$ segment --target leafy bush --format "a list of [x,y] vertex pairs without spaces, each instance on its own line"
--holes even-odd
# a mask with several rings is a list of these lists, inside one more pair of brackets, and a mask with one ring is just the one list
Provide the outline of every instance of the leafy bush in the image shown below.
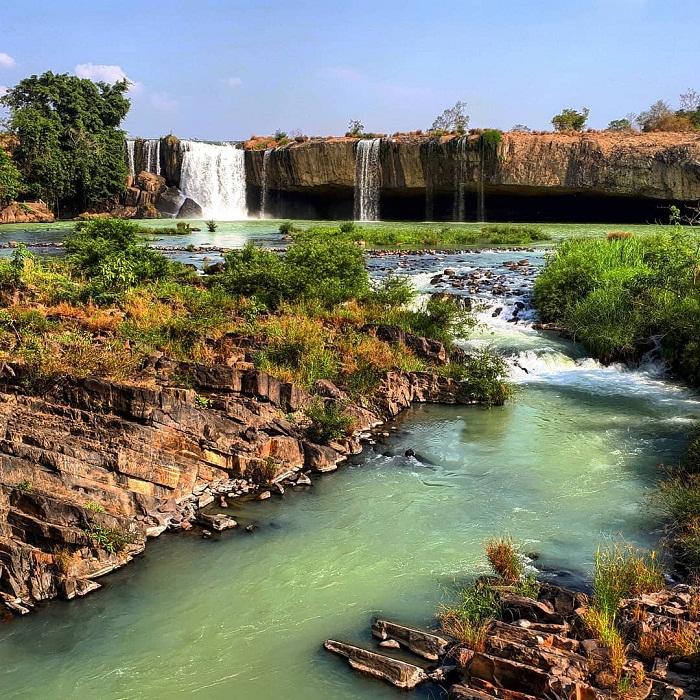
[[307,434],[312,441],[325,444],[331,441],[347,436],[352,428],[353,422],[352,418],[344,413],[343,407],[334,401],[325,401],[319,398],[314,401],[306,408],[305,412],[311,423],[307,430]]
[[213,219],[206,221],[207,230],[212,233],[217,231],[218,225]]
[[282,257],[270,251],[259,249],[250,244],[241,250],[230,251],[225,256],[225,271],[215,277],[215,281],[232,294],[255,297],[271,308],[276,308],[282,301],[303,299],[316,300],[329,306],[354,298],[361,298],[369,288],[369,281],[362,252],[353,244],[316,238],[295,242]]
[[139,237],[140,228],[136,223],[118,219],[100,218],[78,223],[66,238],[64,244],[69,257],[69,263],[82,274],[90,278],[91,284],[90,293],[98,300],[107,301],[142,282],[164,279],[172,275],[177,266],[169,261],[160,253],[141,244]]
[[660,337],[662,354],[675,371],[691,382],[700,384],[700,293],[696,271],[700,265],[700,256],[695,235],[676,226],[672,233],[655,236],[601,239],[572,239],[561,244],[535,282],[534,301],[542,320],[562,323],[594,354],[604,361],[636,359],[648,346],[652,337]]
[[610,121],[607,127],[606,131],[627,132],[633,132],[633,126],[631,120],[628,118],[622,118]]
[[132,533],[118,528],[111,528],[95,523],[91,523],[84,531],[95,546],[106,551],[112,555],[121,551],[129,544],[133,543],[135,539]]
[[563,109],[562,112],[556,115],[552,119],[552,123],[556,131],[583,131],[589,116],[590,110],[585,107],[579,111],[572,108]]

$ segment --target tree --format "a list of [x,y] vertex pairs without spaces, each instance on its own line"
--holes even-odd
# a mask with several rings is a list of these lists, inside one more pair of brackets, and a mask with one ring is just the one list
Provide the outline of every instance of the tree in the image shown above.
[[651,105],[649,109],[643,112],[637,117],[637,121],[643,132],[663,131],[674,132],[690,131],[696,129],[696,119],[700,121],[700,114],[696,112],[691,112],[682,110],[674,112],[666,102],[659,100]]
[[56,206],[61,202],[80,209],[99,204],[113,197],[124,189],[127,173],[124,157],[124,133],[119,127],[131,104],[125,95],[129,84],[125,79],[112,85],[68,75],[48,73],[23,79],[0,99],[0,103],[10,109],[9,128],[18,141],[14,158],[31,195],[43,198]]
[[457,101],[454,106],[446,109],[435,119],[430,130],[434,131],[451,133],[454,132],[461,134],[465,133],[468,126],[470,117],[466,113],[466,103],[461,101]]
[[356,137],[361,137],[364,133],[364,126],[362,122],[358,120],[354,119],[349,121],[348,127],[347,136]]
[[0,206],[3,206],[16,198],[22,187],[22,179],[19,171],[7,153],[0,147]]
[[522,124],[516,124],[511,128],[511,132],[522,133],[530,133],[531,129],[527,126]]
[[700,93],[690,87],[686,92],[680,95],[680,111],[693,112],[700,110]]
[[633,126],[632,121],[628,118],[623,118],[619,119],[616,119],[609,122],[607,129],[609,131],[628,132],[633,131]]
[[552,123],[556,131],[582,131],[586,124],[590,111],[588,107],[584,107],[579,111],[572,108],[566,108],[552,118]]

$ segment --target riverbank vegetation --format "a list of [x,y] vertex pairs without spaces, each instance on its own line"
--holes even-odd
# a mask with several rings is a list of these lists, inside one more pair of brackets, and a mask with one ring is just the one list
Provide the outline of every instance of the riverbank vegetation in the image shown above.
[[[626,235],[611,235],[606,239],[583,238],[565,241],[549,259],[544,270],[535,282],[534,301],[542,320],[563,326],[596,357],[604,362],[621,361],[638,361],[647,353],[658,354],[678,376],[695,386],[700,386],[700,240],[692,227],[673,226],[671,232],[645,237]],[[675,467],[669,469],[653,500],[670,522],[669,544],[681,565],[692,574],[700,574],[700,438],[691,441],[687,456]]]
[[4,307],[0,315],[0,351],[3,362],[21,365],[23,374],[38,381],[64,375],[79,377],[98,375],[133,381],[147,357],[159,351],[179,361],[209,364],[225,361],[243,342],[257,367],[313,392],[318,380],[332,381],[355,397],[371,396],[387,372],[428,370],[465,381],[478,399],[499,404],[508,395],[505,366],[497,358],[479,354],[456,363],[441,364],[418,354],[401,340],[390,342],[377,337],[377,326],[393,326],[407,333],[432,337],[451,347],[456,336],[475,324],[471,314],[449,300],[434,299],[415,309],[413,288],[404,279],[391,277],[378,285],[370,283],[362,251],[352,243],[311,239],[292,244],[285,256],[251,246],[227,253],[223,271],[203,278],[188,266],[171,261],[142,243],[137,224],[118,220],[100,219],[78,223],[65,239],[66,259],[40,261],[20,245],[9,260],[0,261],[0,293]]
[[429,248],[454,248],[462,246],[503,245],[529,245],[550,240],[551,236],[538,225],[494,224],[471,226],[428,225],[422,224],[379,224],[365,225],[348,222],[337,224],[304,226],[290,222],[283,222],[280,226],[280,232],[291,236],[293,240],[298,241],[321,238],[358,243],[371,248],[400,248],[404,249]]

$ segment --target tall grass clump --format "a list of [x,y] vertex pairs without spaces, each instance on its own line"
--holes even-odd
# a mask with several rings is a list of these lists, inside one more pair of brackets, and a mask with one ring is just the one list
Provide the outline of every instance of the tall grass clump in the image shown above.
[[611,234],[607,239],[580,238],[564,241],[550,258],[535,283],[534,302],[543,321],[562,324],[597,357],[605,362],[620,360],[635,361],[659,340],[662,356],[673,370],[692,383],[700,385],[700,240],[691,230],[675,226],[667,233],[644,237]]
[[438,611],[438,617],[442,630],[447,634],[475,651],[484,651],[488,632],[492,622],[500,617],[501,609],[497,594],[485,583],[478,581],[463,589],[459,594],[456,601],[450,604],[443,604]]

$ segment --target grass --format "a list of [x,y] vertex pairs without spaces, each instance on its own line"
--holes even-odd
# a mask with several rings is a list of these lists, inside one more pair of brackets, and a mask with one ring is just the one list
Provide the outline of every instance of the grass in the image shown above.
[[323,444],[348,436],[353,426],[353,418],[345,413],[343,406],[333,401],[325,401],[317,397],[304,411],[311,422],[307,430],[307,434],[312,441]]
[[472,226],[462,225],[414,224],[402,224],[380,223],[369,225],[344,222],[339,225],[296,226],[286,222],[279,227],[281,232],[290,233],[295,240],[305,240],[317,238],[329,238],[361,243],[369,247],[380,248],[452,247],[494,245],[526,245],[550,240],[550,236],[537,225],[499,224]]
[[460,592],[456,601],[451,604],[441,606],[438,612],[438,617],[442,630],[447,634],[475,651],[484,651],[488,630],[492,622],[499,617],[501,610],[496,593],[489,586],[477,581]]
[[681,625],[676,627],[659,628],[646,630],[641,634],[637,645],[640,655],[651,662],[657,656],[667,657],[684,658],[700,654],[700,640],[691,627],[687,625]]
[[488,541],[485,546],[487,558],[492,568],[497,575],[507,583],[515,583],[519,581],[523,575],[523,562],[519,552],[512,539],[508,538],[499,538]]

